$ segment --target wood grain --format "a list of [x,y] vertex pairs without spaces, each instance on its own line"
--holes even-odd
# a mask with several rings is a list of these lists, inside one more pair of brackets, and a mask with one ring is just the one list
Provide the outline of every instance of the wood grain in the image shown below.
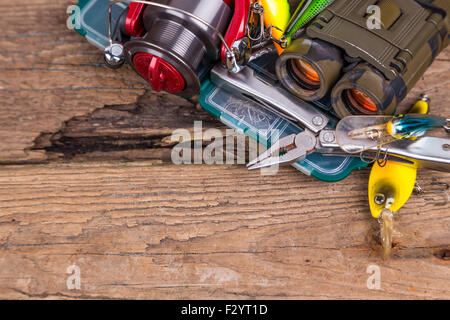
[[[366,198],[368,171],[355,172],[343,182],[327,184],[306,176],[291,168],[283,168],[276,176],[263,176],[258,172],[248,172],[244,166],[175,166],[170,163],[171,144],[168,139],[175,128],[191,129],[195,120],[202,120],[204,129],[224,127],[220,123],[198,107],[195,99],[187,100],[165,94],[149,93],[145,83],[128,67],[115,71],[104,68],[101,53],[78,35],[66,28],[66,8],[77,1],[59,0],[14,1],[14,6],[4,0],[0,0],[0,161],[0,254],[0,298],[276,298],[283,299],[306,298],[405,298],[449,299],[450,295],[450,209],[443,193],[414,196],[397,215],[394,255],[385,262],[379,256],[378,223],[370,217]],[[450,109],[450,49],[446,49],[437,59],[401,106],[404,111],[423,91],[432,96],[432,114],[448,116]],[[373,264],[381,267],[382,287],[378,292],[367,289],[367,267]],[[81,290],[67,290],[67,270],[72,264],[81,268]],[[436,181],[449,182],[450,174],[420,171],[419,182],[426,188]]]
[[[377,222],[368,216],[366,200],[367,171],[357,172],[345,181],[334,184],[326,184],[299,174],[293,168],[284,168],[275,176],[264,176],[237,166],[179,166],[156,165],[144,162],[122,163],[64,164],[3,167],[0,171],[0,282],[0,295],[10,298],[47,298],[70,297],[93,298],[393,298],[448,298],[450,293],[449,278],[449,204],[442,205],[442,196],[413,197],[398,215],[396,241],[393,258],[385,262],[380,258]],[[66,286],[66,268],[74,264],[81,268],[82,291],[69,291]],[[366,289],[367,267],[373,264],[380,266],[382,273],[382,290],[374,291]],[[430,184],[433,178],[422,178],[422,184]]]

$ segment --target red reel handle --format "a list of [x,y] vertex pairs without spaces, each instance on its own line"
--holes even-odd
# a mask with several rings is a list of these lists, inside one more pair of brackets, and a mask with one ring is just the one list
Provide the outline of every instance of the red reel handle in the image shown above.
[[125,22],[125,30],[128,36],[133,36],[138,37],[142,36],[145,30],[143,19],[143,15],[144,11],[147,6],[146,4],[138,3],[129,3],[129,10]]
[[[235,41],[245,36],[246,32],[246,27],[250,11],[250,4],[251,0],[234,0],[234,14],[226,34],[225,35],[225,40],[230,48]],[[222,45],[221,56],[223,64],[226,60],[226,53],[227,51],[224,45]],[[229,2],[225,1],[227,4]]]

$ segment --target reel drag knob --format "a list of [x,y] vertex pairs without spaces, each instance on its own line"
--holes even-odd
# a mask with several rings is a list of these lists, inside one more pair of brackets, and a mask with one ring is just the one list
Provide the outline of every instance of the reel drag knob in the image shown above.
[[139,74],[148,81],[154,91],[159,92],[163,90],[172,93],[180,93],[185,87],[185,81],[177,69],[167,62],[153,55],[146,53],[139,53],[134,56],[134,65]]

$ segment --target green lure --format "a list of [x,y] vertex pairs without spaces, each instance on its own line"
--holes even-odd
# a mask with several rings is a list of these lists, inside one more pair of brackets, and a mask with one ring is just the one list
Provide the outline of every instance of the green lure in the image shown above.
[[296,32],[303,27],[334,1],[335,0],[302,0],[294,13],[293,17],[290,22],[285,34],[286,38],[290,38]]
[[394,117],[386,116],[350,116],[343,119],[338,123],[336,130],[336,139],[342,149],[349,153],[358,153],[376,147],[380,147],[398,140],[407,139],[414,140],[426,134],[431,130],[435,128],[443,128],[447,131],[450,131],[450,119],[443,118],[424,114],[409,114],[405,115],[399,115]]
[[447,120],[443,118],[426,115],[419,115],[400,115],[395,117],[390,121],[388,123],[386,128],[389,134],[393,137],[397,139],[405,139],[410,138],[419,137],[423,135],[428,131],[433,128],[441,127],[445,127],[447,123]]

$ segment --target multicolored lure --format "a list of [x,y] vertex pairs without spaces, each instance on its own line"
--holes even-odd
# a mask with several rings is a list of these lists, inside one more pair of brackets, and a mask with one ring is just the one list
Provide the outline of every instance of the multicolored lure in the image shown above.
[[291,38],[293,34],[303,27],[334,1],[335,0],[302,0],[294,13],[292,18],[286,30],[285,37],[287,38]]
[[338,142],[343,150],[350,153],[358,153],[370,149],[388,144],[396,140],[416,138],[424,135],[432,129],[441,127],[446,128],[450,120],[439,117],[422,114],[408,114],[406,115],[399,115],[394,117],[384,116],[353,116],[347,117],[341,120],[336,129]]
[[[264,11],[264,16],[263,18],[265,27],[270,30],[271,36],[280,42],[291,17],[290,12],[290,6],[288,0],[259,0],[258,3],[263,7]],[[284,50],[282,46],[274,41],[275,47],[280,55]]]
[[390,136],[396,139],[404,139],[423,136],[432,128],[437,128],[446,126],[447,120],[439,117],[435,117],[426,115],[400,115],[395,117],[390,121],[386,124],[386,129]]

